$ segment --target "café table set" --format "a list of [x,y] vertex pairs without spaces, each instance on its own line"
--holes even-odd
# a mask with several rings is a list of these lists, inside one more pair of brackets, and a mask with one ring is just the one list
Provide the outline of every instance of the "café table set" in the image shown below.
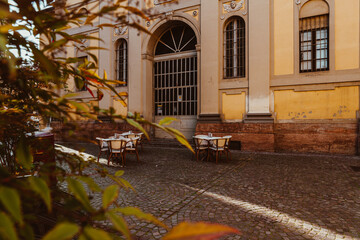
[[[223,153],[226,154],[226,159],[228,159],[228,155],[230,155],[230,159],[231,159],[231,155],[229,147],[230,139],[231,141],[232,136],[215,137],[212,133],[208,133],[208,135],[199,135],[193,136],[194,141],[195,145],[195,156],[197,160],[203,160],[206,158],[208,161],[212,154],[215,154],[216,162],[217,164],[219,159]],[[204,157],[200,158],[202,152],[207,154]]]
[[114,158],[117,159],[120,155],[121,161],[121,166],[125,166],[126,160],[126,154],[132,153],[136,155],[138,162],[139,160],[138,146],[140,145],[142,150],[142,141],[143,133],[134,133],[131,131],[127,132],[121,133],[116,133],[112,136],[107,138],[103,138],[97,137],[96,140],[98,140],[99,148],[100,149],[98,157],[98,163],[101,154],[105,152],[108,156],[108,166],[111,160],[115,164]]

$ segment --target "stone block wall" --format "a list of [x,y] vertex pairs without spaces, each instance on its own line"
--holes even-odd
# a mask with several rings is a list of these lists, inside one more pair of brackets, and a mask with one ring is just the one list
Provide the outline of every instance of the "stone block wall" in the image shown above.
[[[260,152],[289,152],[312,153],[340,154],[351,155],[359,154],[360,150],[360,123],[214,123],[198,122],[196,128],[196,134],[208,134],[210,131],[215,136],[219,136],[232,135],[232,141],[241,141],[241,151]],[[86,122],[78,123],[78,129],[72,129],[67,125],[53,122],[52,126],[56,141],[69,141],[74,140],[68,137],[69,130],[79,139],[88,140],[95,140],[96,137],[107,137],[112,136],[116,133],[125,132],[131,130],[136,132],[140,131],[126,123],[108,123]]]
[[219,136],[232,135],[232,141],[240,141],[241,143],[242,150],[247,151],[259,151],[274,152],[274,124],[255,124],[233,123],[198,123],[196,129],[196,134],[203,134],[207,135],[210,131],[215,136]]
[[[125,132],[131,130],[135,132],[139,132],[139,130],[128,124],[124,122],[120,123],[114,122],[114,123],[84,122],[78,122],[76,128],[73,128],[68,125],[58,122],[54,122],[50,125],[53,129],[52,133],[53,132],[55,136],[55,141],[76,141],[76,138],[82,140],[80,139],[87,140],[95,140],[97,136],[105,138],[111,136],[112,136],[116,133],[120,133]],[[69,132],[71,131],[73,137],[69,137]]]
[[233,135],[232,141],[241,141],[242,150],[260,152],[264,151],[269,152],[284,152],[321,153],[340,154],[353,155],[358,154],[360,139],[360,131],[357,123],[268,123],[198,123],[196,129],[196,134],[206,134],[211,131],[215,136]]

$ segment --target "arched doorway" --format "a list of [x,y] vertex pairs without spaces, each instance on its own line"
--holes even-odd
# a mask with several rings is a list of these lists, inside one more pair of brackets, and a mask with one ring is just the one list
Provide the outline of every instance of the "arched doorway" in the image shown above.
[[[197,41],[195,33],[189,26],[182,22],[177,21],[161,35],[155,46],[154,69],[154,75],[153,79],[154,83],[154,111],[155,123],[166,116],[176,117],[179,121],[173,122],[171,126],[182,132],[187,138],[191,138],[195,131],[198,108],[198,63],[196,48]],[[155,136],[161,138],[170,137],[165,133],[156,129]]]

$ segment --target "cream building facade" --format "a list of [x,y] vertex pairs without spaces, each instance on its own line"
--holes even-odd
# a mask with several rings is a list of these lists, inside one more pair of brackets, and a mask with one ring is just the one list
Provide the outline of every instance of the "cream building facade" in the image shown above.
[[[127,83],[116,87],[116,91],[128,93],[126,106],[119,103],[112,94],[106,94],[101,101],[94,100],[88,92],[77,90],[75,86],[68,86],[73,91],[77,91],[82,98],[103,108],[114,107],[118,113],[139,112],[147,119],[156,122],[167,115],[180,119],[172,124],[189,138],[196,133],[212,132],[219,135],[230,134],[235,142],[241,142],[242,149],[252,151],[290,151],[353,154],[358,153],[358,137],[360,66],[360,0],[181,0],[177,2],[162,0],[140,1],[127,3],[153,13],[150,20],[138,20],[152,35],[124,26],[98,29],[97,25],[68,29],[71,34],[87,34],[101,38],[102,42],[89,42],[83,44],[96,45],[109,49],[92,52],[99,58],[99,73],[107,72],[108,78],[121,80]],[[70,46],[67,51],[69,56],[77,56],[76,46]],[[153,129],[154,137],[167,138],[164,133]],[[95,21],[99,24],[108,23],[107,19],[100,18]],[[68,1],[69,8],[76,7],[76,2]],[[128,19],[136,19],[133,15]]]

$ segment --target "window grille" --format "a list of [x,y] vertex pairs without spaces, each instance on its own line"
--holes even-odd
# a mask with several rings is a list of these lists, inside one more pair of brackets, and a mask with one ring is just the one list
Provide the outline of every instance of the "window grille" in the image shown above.
[[299,22],[300,32],[300,72],[307,72],[324,71],[329,70],[329,46],[328,48],[329,40],[328,36],[329,34],[328,14],[324,15],[316,16],[313,17],[301,18]]
[[116,64],[115,62],[116,68],[116,76],[117,80],[124,82],[124,84],[118,84],[118,86],[126,86],[128,82],[128,58],[127,43],[124,39],[120,39],[117,46],[116,51]]
[[155,116],[170,116],[193,115],[197,115],[197,55],[189,57],[156,61],[154,65],[154,87],[155,109]]
[[245,23],[243,19],[239,17],[237,17],[230,20],[226,25],[224,31],[224,77],[227,78],[245,77],[245,41],[246,43],[245,34]]

